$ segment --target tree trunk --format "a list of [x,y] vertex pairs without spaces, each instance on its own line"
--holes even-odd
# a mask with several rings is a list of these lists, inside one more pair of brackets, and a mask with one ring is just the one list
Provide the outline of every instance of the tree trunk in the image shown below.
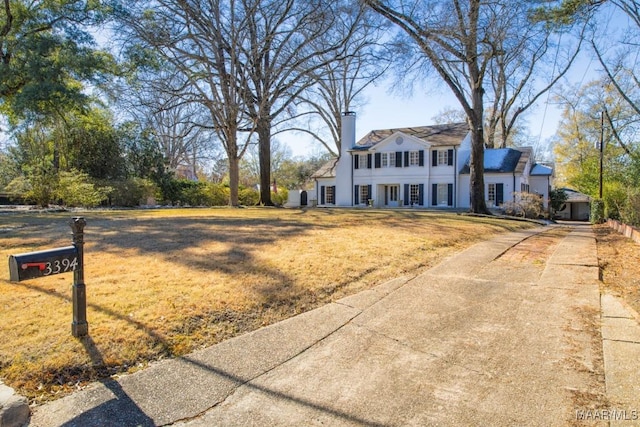
[[260,204],[266,206],[273,206],[273,203],[271,199],[271,181],[270,177],[271,161],[271,131],[270,126],[271,124],[269,119],[259,118],[258,121],[256,130],[258,135],[259,159],[260,175]]
[[228,156],[229,166],[229,182],[230,194],[229,205],[236,208],[239,204],[239,161],[238,157],[234,154]]
[[472,100],[472,113],[469,118],[471,122],[471,147],[470,170],[470,210],[475,213],[489,214],[486,204],[484,186],[484,143],[483,120],[483,89],[479,84],[473,89]]

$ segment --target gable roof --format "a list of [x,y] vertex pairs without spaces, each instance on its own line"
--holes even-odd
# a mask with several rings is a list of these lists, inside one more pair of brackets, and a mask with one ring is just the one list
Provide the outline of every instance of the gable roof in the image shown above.
[[[500,149],[486,149],[484,152],[484,171],[498,173],[520,172],[524,171],[524,167],[529,157],[529,152],[510,148],[502,148]],[[469,166],[470,160],[470,155],[460,172],[462,174],[469,174],[470,170]]]
[[311,177],[312,179],[319,178],[332,178],[336,176],[335,169],[338,161],[338,157],[329,160],[316,171]]
[[370,148],[396,133],[402,133],[428,142],[433,146],[452,146],[459,145],[469,132],[467,123],[452,123],[450,124],[400,128],[373,130],[356,142],[356,145],[352,148],[356,150]]
[[563,190],[567,196],[567,202],[577,203],[578,202],[588,202],[592,201],[590,196],[569,188],[564,187],[566,188],[561,188],[561,190]]
[[539,164],[535,164],[532,168],[530,174],[530,175],[535,176],[551,176],[553,173],[553,168],[547,165]]

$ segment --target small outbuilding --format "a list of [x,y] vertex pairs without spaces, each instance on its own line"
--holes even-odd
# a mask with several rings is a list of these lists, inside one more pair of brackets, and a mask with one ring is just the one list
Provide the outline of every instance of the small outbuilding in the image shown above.
[[288,200],[284,207],[293,208],[308,207],[313,207],[317,205],[317,198],[315,190],[307,190],[303,189],[293,190],[294,189],[288,191]]
[[567,194],[567,200],[563,208],[555,213],[561,219],[569,220],[588,221],[590,217],[590,204],[591,200],[590,196],[584,194],[572,189],[566,188],[561,189]]

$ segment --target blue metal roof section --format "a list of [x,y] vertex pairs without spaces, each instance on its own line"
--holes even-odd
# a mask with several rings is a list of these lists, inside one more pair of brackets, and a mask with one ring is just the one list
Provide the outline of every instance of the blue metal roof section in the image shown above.
[[530,175],[534,176],[551,176],[553,172],[553,171],[552,167],[540,164],[535,164],[532,168],[530,174]]
[[[484,168],[485,172],[506,173],[515,172],[519,162],[522,152],[518,150],[510,148],[503,148],[501,149],[486,149],[484,152]],[[470,172],[469,166],[470,160],[470,154],[460,173],[467,174]]]

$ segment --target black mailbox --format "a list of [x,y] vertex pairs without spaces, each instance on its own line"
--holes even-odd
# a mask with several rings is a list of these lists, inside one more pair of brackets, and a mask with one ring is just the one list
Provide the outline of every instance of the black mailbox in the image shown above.
[[79,268],[79,254],[76,245],[52,249],[9,256],[9,262],[10,280],[15,282],[30,279],[62,273],[68,272],[72,272]]

